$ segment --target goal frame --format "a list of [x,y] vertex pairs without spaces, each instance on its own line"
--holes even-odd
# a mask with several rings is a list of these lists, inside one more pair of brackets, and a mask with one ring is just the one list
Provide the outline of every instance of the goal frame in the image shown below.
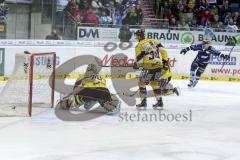
[[47,52],[43,53],[31,53],[30,57],[29,70],[29,89],[28,106],[28,114],[30,118],[32,115],[32,109],[33,105],[32,101],[33,91],[33,78],[34,72],[33,74],[34,68],[34,58],[39,56],[52,55],[53,57],[53,61],[52,68],[53,66],[52,72],[50,76],[51,80],[51,87],[50,85],[51,91],[51,108],[55,107],[54,106],[54,98],[55,82],[55,75],[56,59],[56,53],[54,52]]

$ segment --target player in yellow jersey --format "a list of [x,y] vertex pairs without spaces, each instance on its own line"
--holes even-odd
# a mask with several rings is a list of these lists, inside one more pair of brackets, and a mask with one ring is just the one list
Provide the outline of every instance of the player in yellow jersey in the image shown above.
[[[157,101],[157,103],[153,105],[154,110],[155,109],[161,109],[163,106],[162,96],[164,92],[170,93],[170,90],[165,87],[168,86],[169,82],[171,79],[171,73],[170,68],[168,65],[168,55],[166,49],[165,50],[159,40],[145,38],[145,35],[143,30],[139,30],[135,32],[135,37],[138,41],[139,42],[135,48],[136,60],[134,64],[134,69],[138,69],[141,68],[142,70],[139,80],[139,91],[141,100],[140,104],[136,105],[137,109],[145,109],[147,106],[147,100],[146,95],[147,97],[146,85],[150,84],[153,89],[153,91]],[[171,89],[176,93],[176,88],[175,90]]]
[[180,93],[180,89],[178,87],[174,87],[170,82],[172,78],[172,74],[170,66],[168,65],[169,63],[169,59],[167,53],[167,52],[165,49],[166,52],[160,52],[163,54],[161,54],[163,58],[163,65],[161,79],[160,77],[159,83],[161,91],[161,95],[166,96],[171,95],[175,93],[178,97]]
[[97,66],[93,64],[89,64],[83,78],[79,80],[77,80],[74,87],[73,92],[70,96],[66,96],[68,97],[63,99],[60,104],[62,109],[69,109],[82,106],[83,105],[86,110],[88,110],[92,108],[97,102],[108,112],[118,112],[120,108],[120,102],[116,96],[111,94],[108,89],[106,85],[106,80],[100,77],[97,72]]

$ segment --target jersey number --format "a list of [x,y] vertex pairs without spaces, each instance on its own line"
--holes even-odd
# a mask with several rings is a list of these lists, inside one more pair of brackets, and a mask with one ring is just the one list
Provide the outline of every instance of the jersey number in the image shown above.
[[152,51],[149,53],[149,60],[152,60],[156,58],[161,58],[159,56],[159,52],[157,50],[156,52]]

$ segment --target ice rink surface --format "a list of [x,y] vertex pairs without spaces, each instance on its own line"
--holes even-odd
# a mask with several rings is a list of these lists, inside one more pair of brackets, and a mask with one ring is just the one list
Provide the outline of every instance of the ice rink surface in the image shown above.
[[[182,122],[156,121],[152,122],[134,121],[121,121],[119,116],[105,116],[86,122],[65,122],[58,119],[55,115],[53,109],[30,118],[0,117],[0,159],[3,160],[101,160],[183,160],[240,160],[240,83],[200,81],[196,88],[192,89],[186,88],[188,81],[173,81],[173,84],[181,88],[181,94],[179,97],[175,96],[164,97],[164,112],[169,114],[188,113],[192,110],[192,121]],[[137,113],[134,107],[130,107],[123,103],[121,112]],[[146,113],[154,112],[151,107],[155,100],[152,98],[148,99],[149,107]]]

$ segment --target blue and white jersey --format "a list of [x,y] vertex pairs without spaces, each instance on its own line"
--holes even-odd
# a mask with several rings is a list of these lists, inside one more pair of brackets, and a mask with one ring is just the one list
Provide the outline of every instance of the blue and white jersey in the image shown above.
[[208,47],[208,49],[204,49],[204,48],[203,44],[199,44],[195,45],[191,45],[189,48],[194,51],[198,51],[197,58],[196,56],[196,61],[202,64],[208,64],[211,58],[211,55],[218,56],[222,55],[221,54],[221,53],[222,52],[218,51],[211,46]]

